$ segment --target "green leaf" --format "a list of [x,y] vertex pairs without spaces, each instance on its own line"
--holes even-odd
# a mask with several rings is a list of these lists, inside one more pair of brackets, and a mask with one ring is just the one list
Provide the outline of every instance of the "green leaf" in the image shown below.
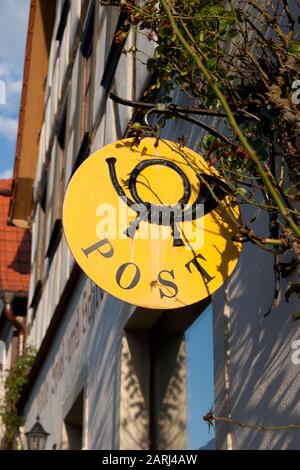
[[289,47],[290,52],[291,52],[295,53],[300,51],[300,42],[298,41],[291,41]]
[[240,188],[237,188],[237,193],[241,196],[243,197],[246,196],[247,192],[248,191],[244,188],[242,187],[238,187]]
[[213,69],[216,66],[217,62],[217,57],[213,57],[209,59],[208,59],[206,63],[206,67],[209,69]]
[[228,32],[229,37],[234,38],[232,37],[236,37],[238,33],[237,30],[233,29],[230,29]]
[[300,320],[300,311],[296,313],[293,315],[293,321],[295,321]]

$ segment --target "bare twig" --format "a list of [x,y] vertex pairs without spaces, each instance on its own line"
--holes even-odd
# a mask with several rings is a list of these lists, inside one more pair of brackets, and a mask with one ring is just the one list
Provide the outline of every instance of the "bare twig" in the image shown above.
[[278,425],[258,426],[247,423],[244,423],[235,419],[227,417],[217,416],[214,415],[214,411],[212,409],[202,418],[209,426],[213,426],[217,422],[225,422],[230,424],[234,424],[242,428],[249,429],[257,431],[270,431],[283,430],[296,429],[300,430],[300,424],[293,423],[284,425]]
[[[296,235],[300,240],[300,229],[293,219],[282,200],[268,175],[265,171],[256,153],[241,130],[224,95],[198,55],[186,39],[178,27],[170,8],[168,0],[161,0],[161,3],[165,11],[169,21],[175,33],[185,49],[189,53],[204,76],[220,102],[228,118],[231,125],[249,157],[252,161],[261,177],[266,187],[277,206],[279,211]],[[255,2],[250,2],[260,9],[260,7],[255,4]],[[273,18],[271,22],[275,22]]]

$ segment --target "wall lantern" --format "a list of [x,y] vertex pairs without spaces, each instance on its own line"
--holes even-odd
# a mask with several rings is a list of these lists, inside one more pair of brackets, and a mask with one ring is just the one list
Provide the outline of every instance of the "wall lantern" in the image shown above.
[[36,420],[37,420],[33,427],[32,426],[31,430],[25,433],[27,441],[27,444],[28,450],[44,450],[46,445],[47,440],[49,433],[47,433],[39,421],[39,416],[37,416]]

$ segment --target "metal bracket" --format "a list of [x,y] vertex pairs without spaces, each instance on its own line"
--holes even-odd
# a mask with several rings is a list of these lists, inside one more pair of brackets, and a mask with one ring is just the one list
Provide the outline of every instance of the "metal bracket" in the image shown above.
[[225,143],[230,145],[236,149],[236,145],[229,140],[226,136],[209,125],[192,117],[187,115],[190,114],[222,118],[228,117],[225,113],[218,110],[183,106],[173,104],[157,103],[148,103],[137,101],[131,101],[120,97],[111,91],[108,96],[114,101],[120,104],[144,110],[146,111],[144,117],[145,124],[149,127],[153,127],[149,121],[149,116],[154,113],[159,114],[167,114],[187,121],[204,129]]

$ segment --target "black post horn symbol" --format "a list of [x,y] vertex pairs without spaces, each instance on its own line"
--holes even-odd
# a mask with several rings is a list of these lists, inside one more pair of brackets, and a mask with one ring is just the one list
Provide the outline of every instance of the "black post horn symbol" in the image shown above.
[[[204,215],[215,209],[218,205],[218,201],[213,198],[211,192],[205,184],[201,184],[203,179],[206,181],[208,186],[212,188],[215,195],[218,200],[222,200],[225,196],[225,184],[213,175],[201,174],[196,175],[200,184],[199,191],[196,200],[188,209],[184,210],[184,206],[188,204],[191,194],[191,188],[190,183],[186,175],[180,167],[173,162],[164,159],[156,158],[144,160],[137,164],[130,175],[129,182],[129,190],[133,200],[128,198],[118,180],[116,173],[116,157],[110,157],[106,159],[108,165],[111,181],[118,195],[123,201],[126,204],[136,212],[136,217],[129,225],[125,232],[128,237],[134,238],[136,230],[138,229],[141,221],[145,221],[161,225],[170,225],[173,239],[173,247],[184,246],[177,223],[183,221],[194,220],[198,217],[197,206],[204,203]],[[169,167],[179,175],[182,181],[184,192],[180,200],[174,206],[157,205],[141,200],[137,191],[137,178],[141,172],[147,167],[153,165],[161,165]]]

